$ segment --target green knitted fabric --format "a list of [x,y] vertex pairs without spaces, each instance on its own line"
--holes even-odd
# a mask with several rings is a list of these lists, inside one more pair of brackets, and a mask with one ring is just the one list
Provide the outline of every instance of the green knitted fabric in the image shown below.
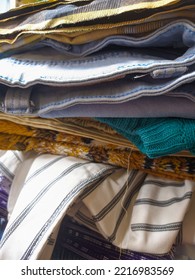
[[107,124],[117,131],[119,133],[128,139],[143,153],[152,158],[163,156],[179,152],[184,150],[188,150],[193,154],[195,154],[195,120],[190,119],[176,118],[97,118],[99,121]]

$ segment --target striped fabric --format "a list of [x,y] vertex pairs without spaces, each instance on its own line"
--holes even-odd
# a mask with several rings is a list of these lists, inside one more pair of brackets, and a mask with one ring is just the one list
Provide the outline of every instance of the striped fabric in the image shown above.
[[11,185],[15,176],[18,167],[22,161],[22,153],[17,151],[0,151],[0,240],[8,220],[8,209],[7,211],[8,203],[8,198],[10,193]]
[[28,4],[33,4],[39,2],[51,2],[54,0],[49,0],[51,1],[47,0],[46,1],[44,0],[16,0],[15,3],[16,1],[16,6],[18,6]]
[[[186,245],[193,245],[194,248],[195,242],[195,225],[194,221],[195,205],[195,193],[193,193],[191,200],[190,206],[185,216],[185,218],[183,222],[183,227],[182,234],[183,244]],[[195,259],[194,257],[193,259]]]
[[9,181],[12,181],[15,175],[18,165],[22,162],[23,158],[23,154],[22,152],[14,151],[1,151],[0,149],[0,170],[1,174],[5,176],[5,177],[9,179]]
[[[188,203],[195,185],[191,181],[176,182],[169,180],[163,180],[159,178],[136,171],[132,170],[126,182],[117,194],[113,192],[107,192],[99,188],[82,198],[83,205],[76,214],[78,221],[92,227],[94,222],[96,226],[111,242],[117,246],[139,252],[143,252],[160,254],[167,253],[176,239],[177,235],[181,228],[184,217],[189,205]],[[96,202],[95,204],[92,197],[96,197]],[[183,214],[179,211],[182,209],[184,210]],[[113,223],[110,224],[111,219]]]
[[2,35],[11,34],[15,32],[20,32],[26,30],[39,30],[50,29],[55,28],[61,25],[65,25],[72,26],[80,24],[85,25],[84,23],[89,23],[94,24],[101,23],[101,19],[107,20],[108,16],[111,23],[116,20],[110,19],[110,18],[118,16],[123,18],[118,21],[124,20],[124,14],[136,11],[134,15],[135,19],[139,19],[143,17],[137,11],[145,9],[147,10],[147,14],[148,16],[152,14],[154,10],[160,8],[169,11],[170,7],[169,6],[173,7],[178,6],[175,4],[181,3],[181,5],[186,5],[190,2],[175,0],[152,0],[148,1],[144,0],[106,0],[95,0],[83,6],[83,1],[79,1],[82,3],[80,6],[78,2],[72,4],[66,3],[58,6],[53,9],[48,9],[19,20],[19,21],[12,20],[0,26],[0,34]]
[[[194,23],[194,13],[195,5],[187,5],[187,6],[175,8],[168,11],[159,11],[149,16],[145,15],[142,19],[137,20],[133,20],[131,15],[131,21],[127,20],[122,22],[115,22],[111,24],[106,21],[105,23],[90,25],[67,27],[65,26],[52,29],[34,30],[29,30],[20,32],[12,35],[4,36],[5,35],[0,36],[0,47],[1,57],[5,52],[5,56],[10,55],[15,52],[20,51],[26,47],[26,46],[30,47],[39,42],[43,42],[46,38],[57,42],[74,45],[77,44],[83,44],[97,40],[105,38],[112,35],[122,34],[126,35],[127,34],[131,35],[142,36],[154,31],[172,21],[178,19],[187,19]],[[140,15],[138,12],[136,15]],[[0,25],[1,28],[1,22]]]
[[[24,185],[20,193],[1,241],[0,259],[50,259],[60,224],[66,214],[73,216],[78,221],[91,229],[95,229],[109,241],[118,247],[135,251],[153,254],[165,254],[170,251],[180,231],[185,214],[188,208],[195,183],[188,180],[181,182],[176,182],[172,180],[163,180],[136,170],[129,171],[106,164],[98,164],[72,157],[63,157],[46,154],[36,157],[29,171]],[[22,237],[25,231],[25,239]]]
[[[24,186],[21,192],[6,229],[1,242],[0,259],[37,259],[52,231],[60,221],[72,202],[84,188],[95,187],[108,177],[108,176],[114,172],[120,173],[125,171],[118,170],[108,165],[89,163],[88,161],[84,161],[73,158],[65,158],[48,155],[43,155],[37,157],[32,166],[29,173]],[[23,232],[26,232],[24,240],[23,236]],[[32,228],[32,220],[34,222]],[[14,241],[17,240],[17,245]]]
[[[61,5],[57,6],[52,9],[49,8],[33,14],[21,17],[18,19],[12,18],[0,24],[0,39],[4,39],[1,42],[12,39],[16,40],[18,36],[24,35],[24,33],[36,32],[44,31],[44,36],[47,29],[48,30],[56,30],[56,28],[68,27],[73,27],[72,32],[78,31],[82,31],[84,26],[89,25],[93,26],[97,24],[108,23],[112,26],[115,21],[128,21],[130,16],[131,20],[141,21],[140,19],[151,16],[154,12],[158,12],[159,8],[163,11],[169,13],[170,7],[173,8],[182,6],[186,6],[192,1],[166,0],[157,0],[159,1],[151,0],[150,1],[140,0],[133,1],[127,0],[115,0],[117,1],[109,0],[106,1],[102,0],[94,0],[89,3],[87,2],[79,1],[75,3],[64,3]],[[74,28],[80,25],[79,30]],[[137,11],[142,11],[142,15]],[[131,15],[133,11],[135,15]],[[8,35],[8,38],[4,37]],[[52,6],[54,3],[51,3]]]

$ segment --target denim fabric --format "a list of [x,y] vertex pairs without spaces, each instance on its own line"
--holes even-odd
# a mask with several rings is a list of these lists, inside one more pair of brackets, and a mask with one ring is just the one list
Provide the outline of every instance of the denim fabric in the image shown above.
[[[125,48],[117,47],[100,51],[87,57],[75,58],[68,54],[61,54],[57,51],[50,48],[44,48],[40,50],[15,55],[0,60],[0,68],[4,70],[0,74],[0,81],[4,84],[10,87],[5,96],[5,92],[0,93],[0,110],[5,113],[39,115],[46,116],[50,112],[55,114],[57,110],[63,110],[71,106],[79,104],[115,104],[128,101],[145,96],[152,96],[166,94],[187,83],[192,83],[195,78],[195,68],[194,64],[195,58],[195,29],[194,25],[188,21],[184,21],[179,24],[170,24],[166,27],[159,30],[150,35],[143,38],[131,39],[120,37],[112,37],[99,42],[98,48],[106,47],[109,40],[113,44],[126,46]],[[92,52],[96,50],[93,44],[89,43],[88,45],[83,45],[80,52]],[[73,46],[73,50],[79,52],[79,46]],[[189,48],[187,50],[182,48],[171,48],[177,46]],[[128,45],[133,47],[127,50]],[[166,48],[160,48],[159,46],[166,46]],[[143,48],[137,48],[138,44]],[[193,95],[189,92],[188,96]]]
[[[166,48],[162,49],[142,48],[133,48],[130,50],[123,50],[119,49],[99,52],[88,57],[75,59],[63,55],[56,51],[48,49],[44,49],[37,51],[20,54],[5,58],[0,60],[0,69],[5,69],[0,75],[0,81],[5,84],[12,86],[26,87],[38,83],[53,85],[65,85],[69,86],[74,85],[79,85],[94,84],[100,82],[121,78],[128,74],[135,73],[148,73],[157,78],[165,78],[179,76],[189,69],[187,67],[194,63],[195,57],[195,45],[192,45],[183,55],[177,56],[177,48],[173,52]],[[195,38],[190,32],[189,34],[185,34],[189,41]]]
[[[105,83],[95,85],[80,87],[53,87],[42,85],[38,85],[24,89],[16,88],[8,88],[4,98],[2,98],[0,106],[0,111],[11,114],[35,115],[61,117],[65,114],[65,110],[69,108],[69,113],[73,105],[86,104],[86,106],[94,104],[110,104],[110,106],[117,105],[118,103],[118,110],[123,107],[127,109],[120,113],[126,116],[126,112],[128,109],[129,100],[138,99],[144,96],[153,97],[165,94],[168,94],[173,97],[178,97],[179,96],[194,101],[194,92],[193,94],[194,83],[190,83],[186,86],[185,83],[195,80],[195,70],[172,79],[153,79],[148,76],[142,78],[142,81],[138,81],[139,79],[134,80],[127,76],[126,78]],[[114,116],[116,111],[112,110],[108,114]],[[124,102],[128,104],[119,105]],[[139,99],[136,103],[139,104]]]
[[158,29],[172,21],[182,19],[189,20],[194,22],[194,17],[195,5],[187,5],[187,2],[186,5],[179,7],[171,9],[170,6],[168,11],[159,10],[148,17],[142,11],[142,19],[132,21],[132,17],[129,22],[129,17],[125,22],[125,18],[122,22],[115,22],[111,24],[107,22],[107,21],[100,25],[94,24],[90,26],[67,27],[61,26],[56,29],[51,29],[37,30],[29,31],[29,30],[18,33],[11,36],[6,36],[0,37],[0,48],[1,52],[15,49],[24,47],[27,45],[41,41],[44,38],[49,38],[58,42],[67,43],[72,45],[79,44],[83,44],[89,42],[96,41],[107,37],[112,35],[133,34],[137,34],[138,36],[142,36]]
[[[149,47],[192,47],[195,42],[195,24],[187,20],[177,20],[161,27],[161,22],[154,23],[152,22],[147,25],[147,30],[149,30],[151,24],[151,28],[157,28],[157,30],[146,36],[138,37],[132,36],[135,35],[130,33],[134,31],[132,26],[125,26],[123,27],[121,35],[105,36],[107,37],[102,39],[89,42],[84,44],[74,45],[59,42],[49,38],[39,41],[36,34],[34,39],[32,35],[32,40],[25,44],[25,39],[17,42],[13,45],[4,45],[0,46],[0,57],[5,57],[11,54],[18,53],[26,51],[38,49],[48,46],[56,50],[61,53],[71,55],[76,57],[89,55],[101,50],[104,48],[109,47],[114,45],[127,48],[132,47],[138,48]],[[140,32],[144,30],[144,27],[140,29]]]
[[165,27],[160,28],[156,31],[149,35],[140,38],[132,37],[125,35],[120,35],[110,36],[105,38],[101,40],[93,41],[89,43],[79,45],[75,45],[65,44],[49,39],[44,40],[38,44],[33,47],[50,46],[58,51],[66,54],[70,54],[74,56],[86,56],[101,50],[104,48],[109,47],[115,45],[121,47],[134,47],[138,48],[151,47],[187,47],[185,46],[192,47],[195,43],[195,24],[188,21],[176,21],[176,22],[169,24]]
[[[152,76],[158,78],[165,78],[180,75],[188,69],[186,67],[194,63],[195,57],[195,25],[187,21],[170,25],[155,32],[151,35],[141,38],[136,39],[123,37],[112,37],[96,43],[91,43],[81,46],[67,46],[67,56],[49,48],[44,48],[40,50],[31,51],[5,58],[0,60],[0,68],[4,70],[0,77],[0,82],[10,85],[24,87],[39,83],[57,85],[78,85],[90,83],[95,83],[112,78],[119,78],[124,75],[131,73],[151,73]],[[112,51],[104,50],[85,58],[72,58],[70,54],[77,54],[86,55],[109,45],[109,44],[120,45]],[[179,46],[188,48],[186,52],[182,55],[175,47]],[[152,50],[151,47],[167,46],[163,50],[158,48]],[[174,48],[170,51],[167,47],[169,46]],[[122,50],[121,46],[126,46]],[[140,48],[136,48],[139,44]]]
[[150,117],[148,118],[157,117],[174,117],[191,118],[195,119],[195,109],[194,111],[195,104],[191,101],[186,98],[180,97],[176,98],[172,96],[162,95],[163,96],[146,97],[142,97],[138,99],[122,103],[114,104],[90,104],[90,106],[87,104],[82,104],[69,107],[65,109],[61,109],[55,110],[55,105],[53,110],[47,110],[49,111],[43,114],[39,113],[40,117],[47,118],[77,117],[114,117],[134,117],[141,118]]

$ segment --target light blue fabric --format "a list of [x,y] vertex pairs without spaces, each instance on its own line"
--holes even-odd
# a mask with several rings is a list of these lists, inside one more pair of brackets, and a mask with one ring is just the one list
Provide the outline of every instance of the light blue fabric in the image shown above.
[[[0,111],[11,114],[23,115],[46,116],[52,116],[52,110],[57,118],[63,116],[60,111],[65,111],[67,108],[70,112],[72,106],[79,105],[84,105],[89,106],[97,104],[108,104],[111,106],[119,104],[118,109],[120,111],[120,106],[124,106],[125,110],[120,112],[120,116],[135,116],[132,114],[127,112],[132,107],[128,108],[129,101],[143,97],[143,96],[152,97],[168,94],[173,97],[179,96],[190,100],[195,101],[194,90],[195,83],[184,84],[188,82],[195,80],[195,71],[193,71],[176,78],[170,79],[159,79],[152,80],[152,78],[147,76],[133,80],[130,75],[123,79],[117,80],[110,82],[90,86],[80,87],[55,87],[40,85],[38,85],[24,89],[16,88],[8,88],[7,92],[4,97],[1,98],[0,107]],[[108,116],[117,116],[118,112],[111,109]],[[183,82],[184,86],[180,86]],[[96,116],[95,111],[93,117]]]
[[18,53],[35,49],[44,48],[46,45],[56,50],[61,53],[71,55],[76,57],[80,57],[90,55],[107,47],[116,46],[131,48],[161,47],[172,47],[174,48],[193,47],[195,42],[195,24],[187,20],[181,19],[183,20],[175,20],[171,22],[151,33],[147,35],[139,37],[136,37],[135,34],[131,34],[133,27],[131,26],[123,26],[124,35],[116,35],[108,36],[102,39],[93,41],[91,42],[77,45],[73,45],[59,42],[48,38],[19,48],[14,49],[14,45],[8,45],[4,46],[1,52],[0,57],[5,57],[15,53]]
[[[37,50],[14,55],[0,60],[0,69],[4,69],[0,74],[0,82],[7,85],[12,86],[26,87],[38,83],[53,85],[76,85],[78,86],[106,81],[113,79],[118,79],[125,75],[139,73],[143,74],[147,73],[154,78],[170,78],[178,76],[188,71],[188,67],[194,63],[195,59],[195,52],[194,31],[185,31],[181,36],[184,44],[189,48],[185,53],[178,56],[178,49],[174,49],[164,48],[163,50],[158,48],[128,48],[121,50],[120,46],[114,50],[103,50],[87,57],[73,58],[67,55],[58,52],[49,48],[44,48]],[[153,42],[152,39],[148,47]],[[167,40],[171,39],[168,35]],[[161,44],[159,39],[159,45]]]
[[[125,36],[119,36],[107,38],[98,42],[94,42],[81,46],[72,46],[73,53],[84,54],[95,51],[111,44],[115,44],[117,48],[111,49],[103,50],[85,57],[76,58],[47,47],[38,50],[30,51],[5,58],[0,60],[0,80],[1,84],[0,93],[0,111],[11,114],[41,116],[46,117],[60,117],[67,116],[65,110],[69,111],[71,116],[74,116],[73,111],[78,109],[75,106],[71,113],[71,106],[101,104],[107,109],[106,105],[115,105],[117,111],[121,103],[125,109],[123,113],[118,113],[113,110],[104,116],[137,116],[139,115],[127,113],[129,101],[146,96],[151,97],[167,94],[174,96],[186,97],[194,101],[195,61],[195,29],[194,24],[184,20],[170,24],[143,38],[129,38]],[[189,82],[189,89],[181,91],[180,88],[188,84]],[[191,109],[188,116],[183,113],[184,117],[194,116]],[[176,116],[180,112],[178,107],[178,111],[169,116]],[[177,46],[182,47],[186,46],[187,50],[180,48],[174,48]],[[122,49],[120,45],[128,47]]]
[[176,117],[191,118],[195,119],[195,103],[188,99],[183,97],[178,97],[163,95],[158,96],[146,97],[141,97],[137,99],[126,102],[115,104],[85,104],[81,104],[69,107],[65,109],[61,109],[55,110],[55,106],[51,110],[47,112],[42,114],[40,112],[40,117],[47,118],[77,117],[115,117],[134,117],[141,118],[150,117],[148,118],[157,117]]
[[122,47],[133,48],[159,47],[170,47],[177,48],[186,47],[190,47],[194,46],[195,42],[195,24],[187,20],[179,20],[168,24],[146,36],[136,38],[132,35],[127,35],[130,27],[126,26],[126,35],[117,35],[109,36],[103,39],[90,42],[85,44],[77,45],[63,44],[50,39],[47,39],[39,43],[43,45],[49,46],[63,53],[69,54],[77,56],[86,56],[101,50],[106,47],[114,46],[114,45]]

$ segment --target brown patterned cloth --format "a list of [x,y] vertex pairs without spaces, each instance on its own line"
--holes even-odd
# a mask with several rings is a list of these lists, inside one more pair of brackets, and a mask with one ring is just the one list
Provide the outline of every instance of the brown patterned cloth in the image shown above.
[[[49,153],[59,155],[67,155],[89,160],[95,162],[102,162],[129,169],[138,169],[157,176],[179,180],[189,179],[195,181],[195,157],[175,156],[169,156],[151,159],[146,156],[139,151],[130,148],[131,144],[129,141],[129,147],[124,145],[115,144],[93,138],[92,133],[90,137],[81,136],[75,129],[74,134],[55,130],[53,130],[33,127],[19,124],[5,120],[0,120],[0,150],[13,150],[28,151],[32,150],[38,153]],[[88,129],[91,124],[91,128],[99,127],[99,123],[95,121],[84,119],[72,119],[72,123],[76,122],[82,131],[82,125],[89,123],[88,124]],[[108,135],[109,128],[106,126],[101,126],[102,135],[105,131]],[[112,137],[115,138],[116,133],[112,130],[110,130]]]

